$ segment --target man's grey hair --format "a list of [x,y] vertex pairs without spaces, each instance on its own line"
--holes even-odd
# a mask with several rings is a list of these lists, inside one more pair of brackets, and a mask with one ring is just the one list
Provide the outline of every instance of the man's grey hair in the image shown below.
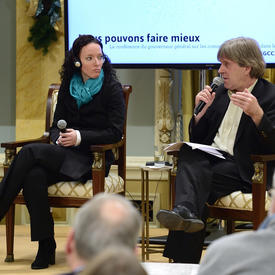
[[232,61],[236,62],[239,66],[244,67],[251,67],[250,77],[255,78],[259,78],[264,75],[265,67],[266,65],[261,51],[257,41],[251,38],[241,37],[237,37],[239,38],[234,38],[226,41],[221,45],[217,54],[217,59],[219,60],[223,58],[227,58]]
[[117,247],[110,247],[101,252],[97,255],[91,259],[84,269],[79,275],[108,275],[112,274],[117,275],[146,275],[148,274],[137,257],[133,250],[128,249],[130,248],[115,246]]
[[111,246],[125,246],[134,250],[137,244],[137,240],[141,226],[141,215],[130,201],[120,195],[100,193],[96,195],[79,209],[76,215],[74,225],[74,237],[76,245],[76,249],[78,254],[82,259],[87,260],[100,252],[104,249]]

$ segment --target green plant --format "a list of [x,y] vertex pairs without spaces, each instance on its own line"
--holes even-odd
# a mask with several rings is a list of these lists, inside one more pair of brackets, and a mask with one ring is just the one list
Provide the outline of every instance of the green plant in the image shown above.
[[57,21],[60,17],[60,1],[54,0],[40,0],[38,6],[36,13],[34,17],[34,24],[30,28],[30,35],[27,40],[33,44],[34,48],[38,50],[42,49],[43,55],[45,55],[48,53],[48,49],[52,42],[59,40],[54,26]]

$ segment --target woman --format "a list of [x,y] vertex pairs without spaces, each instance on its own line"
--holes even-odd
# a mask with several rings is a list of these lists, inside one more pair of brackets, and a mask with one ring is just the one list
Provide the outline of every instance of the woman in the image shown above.
[[[54,238],[54,225],[48,202],[48,186],[62,180],[78,180],[84,182],[91,177],[91,170],[92,156],[89,150],[89,145],[94,144],[115,143],[121,139],[123,131],[125,108],[121,84],[119,82],[107,56],[104,55],[102,43],[91,35],[80,35],[74,42],[72,48],[67,54],[60,74],[62,80],[52,126],[50,130],[50,134],[53,144],[30,144],[23,147],[14,160],[7,174],[0,184],[0,220],[4,217],[17,194],[23,188],[23,193],[30,216],[32,241],[39,241],[39,248],[35,259],[31,266],[32,269],[38,269],[47,268],[49,264],[54,264],[56,244]],[[57,124],[60,119],[67,121],[67,128],[64,134],[58,129]],[[106,155],[106,166],[108,172],[111,164],[114,159],[112,152],[108,151]]]

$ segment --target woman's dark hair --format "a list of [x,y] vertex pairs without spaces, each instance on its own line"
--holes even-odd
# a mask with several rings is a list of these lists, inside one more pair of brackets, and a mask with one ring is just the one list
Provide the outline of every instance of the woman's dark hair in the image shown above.
[[60,71],[61,80],[63,85],[64,85],[65,90],[68,90],[70,82],[71,79],[74,73],[82,71],[81,70],[81,68],[75,66],[75,61],[79,61],[80,60],[79,56],[81,49],[85,46],[90,43],[94,43],[98,44],[101,48],[103,55],[105,58],[105,62],[104,62],[102,67],[104,71],[104,82],[107,81],[107,82],[111,80],[112,79],[117,79],[116,73],[112,67],[110,60],[104,53],[103,50],[103,46],[101,42],[95,37],[91,35],[79,35],[79,36],[74,42],[71,49],[67,51],[65,56],[65,60]]

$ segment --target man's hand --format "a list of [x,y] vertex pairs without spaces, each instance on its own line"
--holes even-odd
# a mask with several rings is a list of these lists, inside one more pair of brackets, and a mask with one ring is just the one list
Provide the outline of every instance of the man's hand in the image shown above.
[[60,132],[60,135],[58,139],[58,144],[65,147],[74,146],[76,143],[77,139],[77,135],[75,130],[73,129],[66,129],[66,132],[64,133]]
[[197,94],[195,98],[195,106],[197,106],[198,105],[200,101],[204,101],[206,104],[202,110],[203,111],[199,112],[195,118],[195,120],[196,124],[205,113],[208,108],[212,103],[215,97],[215,92],[211,93],[212,91],[211,87],[207,85],[206,85],[204,89]]
[[231,101],[242,109],[246,115],[250,116],[256,125],[258,126],[262,118],[264,113],[257,100],[255,96],[250,93],[249,93],[248,89],[246,89],[242,92],[237,92],[231,95]]

